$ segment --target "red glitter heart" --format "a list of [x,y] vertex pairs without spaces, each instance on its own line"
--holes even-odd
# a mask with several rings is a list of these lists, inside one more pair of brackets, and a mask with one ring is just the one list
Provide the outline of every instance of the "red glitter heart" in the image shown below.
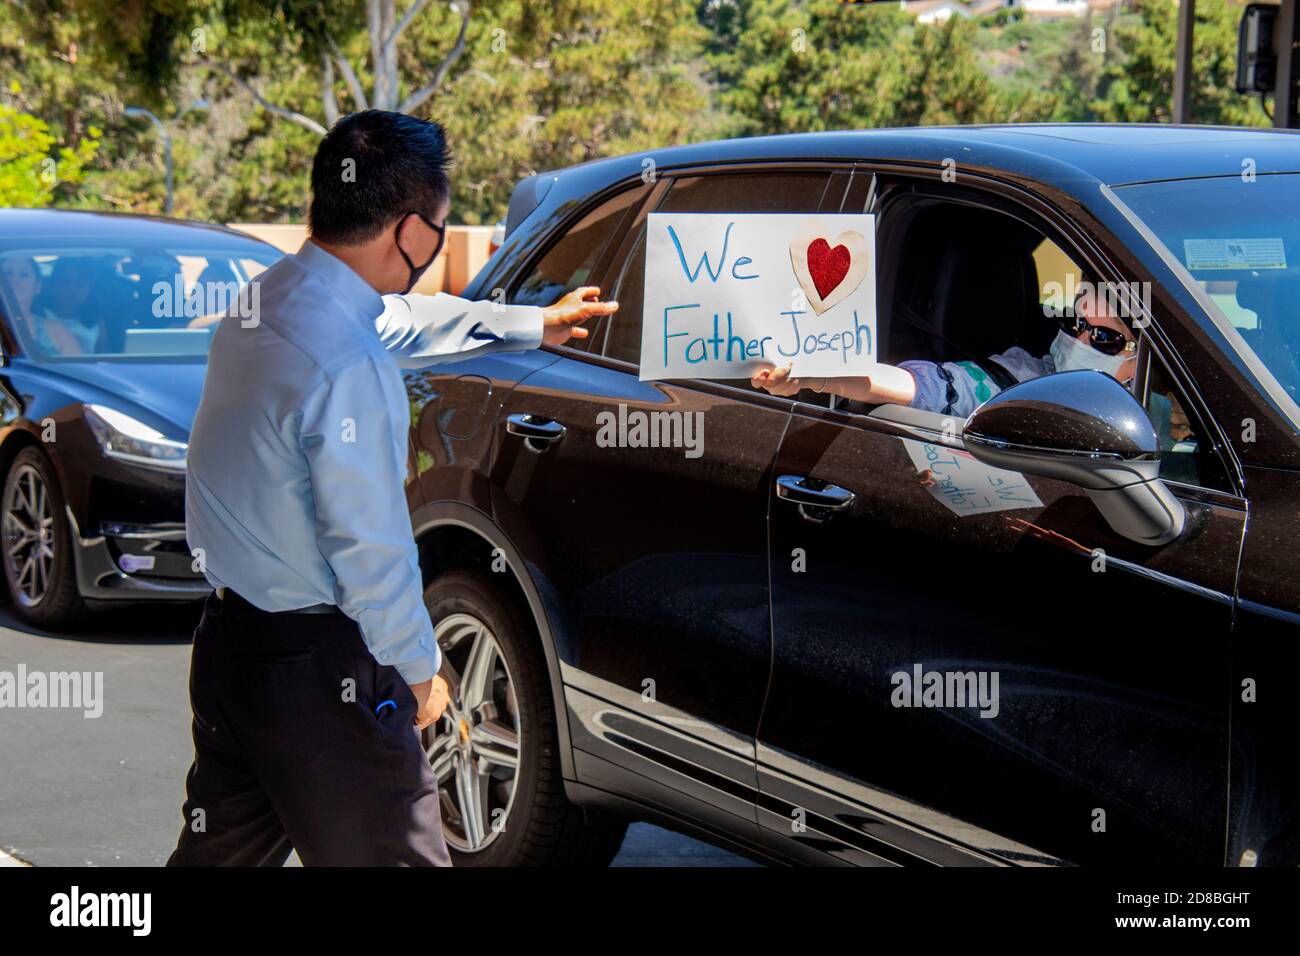
[[844,279],[850,269],[851,255],[849,250],[843,243],[832,248],[825,238],[817,238],[807,247],[807,260],[809,273],[820,298],[824,300]]

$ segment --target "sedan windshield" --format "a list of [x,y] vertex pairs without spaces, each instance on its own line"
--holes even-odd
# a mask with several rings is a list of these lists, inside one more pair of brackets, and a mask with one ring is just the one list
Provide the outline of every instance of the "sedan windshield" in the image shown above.
[[0,308],[23,354],[37,360],[205,360],[214,327],[213,317],[249,307],[252,295],[241,295],[254,277],[279,258],[279,251],[258,242],[222,235],[215,241],[207,230],[170,227],[156,236],[95,241],[66,237],[0,239]]
[[1250,175],[1145,184],[1116,188],[1116,195],[1153,231],[1172,257],[1179,260],[1254,354],[1294,400],[1300,399],[1300,206],[1300,174]]

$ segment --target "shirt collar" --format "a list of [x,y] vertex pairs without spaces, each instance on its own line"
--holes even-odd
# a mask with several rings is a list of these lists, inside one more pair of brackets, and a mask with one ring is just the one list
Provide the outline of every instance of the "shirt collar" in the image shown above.
[[296,261],[325,281],[340,297],[343,302],[361,313],[369,320],[375,320],[384,310],[384,303],[381,295],[365,280],[344,262],[307,238],[295,256]]

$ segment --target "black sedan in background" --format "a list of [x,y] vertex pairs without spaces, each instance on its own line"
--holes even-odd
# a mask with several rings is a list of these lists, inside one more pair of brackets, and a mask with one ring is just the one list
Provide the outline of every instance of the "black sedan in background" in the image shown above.
[[281,256],[273,247],[231,230],[140,217],[43,210],[0,210],[0,479],[3,483],[0,536],[5,584],[17,612],[34,626],[61,627],[75,623],[89,609],[122,600],[194,600],[210,591],[185,541],[183,500],[186,443],[201,391],[211,330],[194,321],[227,308],[254,277]]
[[[579,285],[599,285],[621,308],[570,346],[482,358],[410,374],[415,478],[407,492],[454,701],[428,751],[444,785],[444,819],[456,864],[607,861],[626,817],[659,821],[771,861],[867,865],[1286,865],[1300,864],[1300,781],[1293,675],[1300,673],[1300,320],[1300,138],[1288,131],[1075,126],[848,131],[692,145],[597,162],[524,180],[513,194],[504,244],[464,294],[540,305]],[[666,318],[643,313],[649,213],[875,213],[879,358],[982,364],[1015,346],[1042,357],[1059,328],[1051,299],[1073,282],[1135,289],[1136,375],[1129,389],[1098,370],[1063,371],[1009,386],[964,421],[914,407],[851,405],[814,392],[779,398],[739,380],[640,381],[642,341],[662,342]]]

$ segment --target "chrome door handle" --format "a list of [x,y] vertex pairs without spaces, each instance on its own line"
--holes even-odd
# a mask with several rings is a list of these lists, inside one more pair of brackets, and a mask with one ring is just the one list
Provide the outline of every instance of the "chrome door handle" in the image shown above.
[[528,413],[517,413],[507,416],[506,429],[509,434],[526,439],[524,445],[529,451],[540,452],[550,445],[558,441],[564,436],[566,429],[561,423]]
[[815,480],[805,476],[783,475],[776,478],[776,492],[778,497],[799,506],[800,513],[805,519],[816,522],[824,521],[831,513],[848,508],[856,498],[855,493],[839,486],[819,483],[809,484]]

